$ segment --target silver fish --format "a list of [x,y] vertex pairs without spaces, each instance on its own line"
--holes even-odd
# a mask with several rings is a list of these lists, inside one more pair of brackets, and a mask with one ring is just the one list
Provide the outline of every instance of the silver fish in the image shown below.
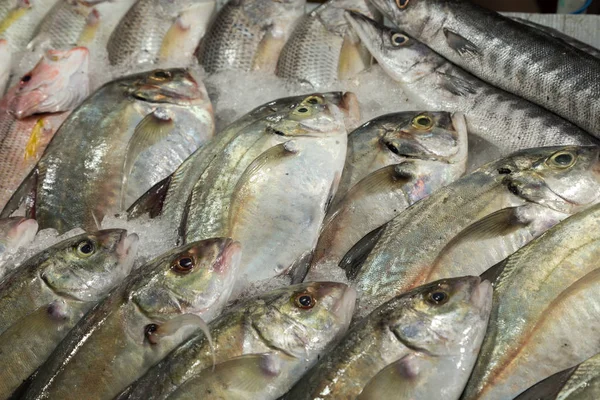
[[4,94],[10,75],[11,68],[12,54],[6,39],[0,39],[0,96],[1,98]]
[[0,39],[6,39],[10,48],[12,53],[14,53],[25,50],[27,45],[33,37],[36,29],[45,16],[59,0],[5,0],[0,3]]
[[[469,144],[476,144],[470,150],[470,165],[478,167],[482,164],[507,155],[518,150],[535,147],[573,144],[584,145],[594,144],[594,138],[574,125],[554,114],[528,101],[497,88],[486,83],[449,62],[426,46],[401,31],[386,27],[357,13],[350,13],[346,16],[356,31],[387,74],[398,82],[409,99],[420,106],[431,109],[465,113],[469,134],[477,138],[472,137]],[[484,145],[477,143],[477,139],[484,141]]]
[[600,137],[600,81],[594,78],[600,75],[600,59],[577,49],[564,42],[537,30],[467,1],[445,0],[371,0],[392,22],[410,35],[421,41],[445,58],[487,82],[548,109],[577,125],[594,136]]

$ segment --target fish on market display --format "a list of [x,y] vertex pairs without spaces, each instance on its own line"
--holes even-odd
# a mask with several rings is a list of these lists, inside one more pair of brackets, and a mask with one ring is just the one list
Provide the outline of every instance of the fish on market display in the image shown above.
[[281,52],[297,23],[304,15],[306,0],[233,0],[226,3],[218,12],[210,24],[197,52],[197,59],[208,73],[213,73],[226,70],[232,70],[251,71],[255,70],[274,73]]
[[348,328],[354,308],[356,292],[344,284],[329,282],[311,282],[286,287],[252,296],[239,303],[212,322],[209,326],[213,342],[212,346],[205,335],[199,334],[184,343],[149,371],[138,381],[118,396],[119,400],[130,399],[156,400],[160,399],[209,398],[206,391],[215,389],[215,396],[238,395],[240,399],[248,398],[275,399],[287,392],[298,379],[342,338]]
[[38,26],[52,8],[59,0],[5,0],[0,3],[0,39],[5,39],[8,43],[12,54],[25,50],[28,44],[33,37]]
[[[398,82],[406,96],[415,104],[430,109],[464,113],[471,138],[470,143],[475,143],[470,154],[474,156],[470,161],[471,165],[479,166],[484,163],[491,161],[490,155],[495,158],[505,156],[514,151],[535,147],[575,144],[580,145],[590,145],[598,142],[592,136],[555,114],[535,104],[490,85],[484,82],[441,57],[424,44],[417,41],[400,30],[389,28],[358,13],[351,12],[346,15],[354,29],[388,75]],[[484,140],[483,144],[478,144],[477,140]]]
[[486,165],[445,187],[410,207],[379,230],[368,235],[347,254],[340,264],[357,289],[359,298],[358,316],[364,315],[391,298],[416,286],[440,279],[468,275],[478,275],[504,259],[560,221],[600,202],[600,148],[595,146],[560,146],[523,150]]
[[194,78],[191,73],[183,69],[170,69],[152,71],[124,77],[106,84],[85,100],[61,127],[29,177],[21,185],[3,212],[9,214],[28,195],[28,215],[34,216],[42,229],[53,228],[61,233],[78,227],[93,230],[105,215],[124,210],[152,186],[168,176],[191,154],[213,136],[214,124],[212,105],[202,82]]
[[344,18],[345,9],[351,9],[377,19],[380,15],[372,4],[366,0],[330,0],[303,16],[284,47],[277,63],[277,76],[309,83],[312,87],[325,87],[332,84],[338,80],[345,80],[353,77],[366,68],[371,65],[371,57],[368,51],[362,46],[358,37],[349,27],[348,23]]
[[112,33],[107,45],[109,61],[111,65],[126,66],[147,63],[155,64],[159,61],[171,61],[172,65],[185,66],[189,63],[200,40],[204,36],[209,22],[216,7],[215,0],[138,0],[129,10]]
[[41,365],[79,319],[126,277],[131,270],[137,250],[138,238],[135,234],[127,235],[126,231],[118,229],[79,235],[66,240],[46,249],[23,263],[0,282],[0,357],[3,367],[0,371],[0,398],[6,398]]
[[8,218],[0,219],[0,281],[6,272],[2,266],[5,262],[6,257],[21,248],[26,246],[32,242],[38,230],[38,225],[36,221],[31,219],[27,219],[22,217],[12,217]]
[[0,97],[3,96],[10,77],[12,56],[8,43],[5,39],[0,39]]
[[368,122],[349,135],[349,149],[342,178],[351,188],[338,202],[334,202],[323,225],[310,268],[311,274],[306,279],[314,279],[314,273],[323,268],[337,267],[344,255],[368,233],[383,225],[414,203],[459,178],[465,172],[467,157],[467,131],[463,115],[442,112],[405,112],[381,116]]
[[600,75],[600,59],[573,47],[564,41],[468,1],[446,0],[372,0],[373,4],[394,23],[409,35],[422,42],[441,56],[487,82],[539,105],[563,117],[596,137],[600,136],[600,80],[594,78]]
[[600,206],[595,206],[563,221],[510,257],[498,267],[501,271],[494,284],[495,290],[489,328],[473,374],[465,390],[463,399],[512,399],[536,383],[564,369],[573,367],[600,352],[600,343],[593,339],[600,328],[598,321],[600,314],[600,270],[597,263],[600,252]]
[[23,395],[24,399],[50,398],[71,399],[84,399],[92,392],[95,399],[111,399],[135,381],[176,347],[199,330],[207,331],[206,323],[220,315],[229,298],[240,259],[240,245],[228,238],[213,238],[170,250],[139,269],[80,321],[55,350],[41,367]]
[[31,71],[22,76],[19,82],[12,88],[0,102],[0,185],[0,208],[4,207],[20,184],[31,172],[56,132],[69,115],[89,94],[89,79],[88,72],[89,54],[86,48],[79,47],[68,50],[48,50]]
[[468,379],[476,359],[487,327],[492,298],[492,287],[489,281],[481,281],[479,277],[471,276],[438,281],[416,288],[385,303],[352,327],[339,344],[320,360],[316,367],[307,373],[285,398],[286,400],[317,399],[323,400],[344,399],[376,400],[397,399],[458,399]]

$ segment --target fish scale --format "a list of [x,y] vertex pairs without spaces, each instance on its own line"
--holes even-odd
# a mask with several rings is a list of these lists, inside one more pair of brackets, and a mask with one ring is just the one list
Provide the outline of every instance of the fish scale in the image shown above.
[[18,9],[20,1],[14,0],[8,0],[0,3],[0,38],[7,39],[12,51],[16,52],[24,50],[27,45],[32,38],[37,27],[44,17],[59,0],[31,0],[31,6],[28,10]]
[[56,4],[35,30],[33,42],[46,42],[50,47],[55,49],[68,48],[76,46],[81,33],[86,25],[88,15],[92,10],[92,8],[85,7],[77,3],[74,5],[67,1],[63,0]]

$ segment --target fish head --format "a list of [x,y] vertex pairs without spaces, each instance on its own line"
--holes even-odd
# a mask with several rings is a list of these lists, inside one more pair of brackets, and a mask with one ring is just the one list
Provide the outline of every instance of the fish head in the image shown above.
[[98,301],[125,278],[131,271],[138,247],[138,236],[134,234],[127,235],[127,231],[120,229],[109,229],[87,234],[79,235],[61,242],[44,251],[49,253],[49,257],[40,270],[40,277],[51,290],[60,295],[64,295],[83,301]]
[[189,313],[197,315],[206,320],[210,320],[217,315],[228,300],[233,287],[241,256],[241,247],[239,243],[227,238],[213,238],[192,243],[164,254],[152,263],[158,266],[160,272],[153,277],[151,282],[133,293],[132,297],[137,306],[143,310],[145,314],[158,321],[166,321],[172,314]]
[[373,5],[399,27],[414,25],[418,21],[427,21],[434,17],[429,11],[432,3],[438,3],[438,0],[370,0]]
[[84,47],[77,47],[70,50],[51,50],[47,51],[33,69],[21,78],[8,104],[11,113],[20,119],[39,113],[54,113],[72,110],[82,102],[89,94],[89,77],[88,73],[89,53],[88,49]]
[[379,117],[373,121],[379,134],[377,148],[391,164],[395,164],[412,160],[424,160],[439,161],[447,163],[461,162],[465,163],[467,155],[467,131],[465,119],[463,113],[435,112],[412,112],[390,114]]
[[321,95],[310,95],[285,113],[269,119],[267,125],[268,128],[273,134],[290,138],[302,136],[319,137],[326,135],[333,135],[346,134],[345,119],[344,112],[335,103],[335,99],[332,101]]
[[211,104],[205,87],[203,83],[200,79],[196,79],[190,72],[182,68],[175,68],[173,69],[158,69],[133,76],[124,83],[128,88],[133,97],[140,100],[152,103],[165,104],[172,104],[184,106],[194,105]]
[[505,174],[503,182],[511,193],[524,199],[562,213],[574,214],[600,202],[600,147],[594,146],[560,146],[526,150],[516,153],[512,157],[512,164],[497,169]]
[[434,355],[452,355],[474,341],[482,340],[486,329],[492,302],[492,286],[489,281],[483,281],[478,277],[469,276],[458,278],[441,280],[415,288],[380,307],[376,312],[388,314],[384,320],[392,333],[404,346]]
[[291,286],[260,296],[252,317],[253,325],[262,339],[267,342],[267,347],[276,348],[294,357],[314,357],[343,336],[347,330],[354,311],[356,296],[355,290],[342,283],[332,282],[311,282]]
[[34,220],[21,217],[10,217],[8,218],[0,219],[0,252],[15,250],[31,242],[34,238],[38,230],[38,223]]
[[353,12],[346,12],[345,16],[352,28],[360,38],[363,43],[385,72],[396,81],[407,83],[413,82],[433,72],[443,59],[424,44],[412,38],[402,31],[388,27],[361,14]]

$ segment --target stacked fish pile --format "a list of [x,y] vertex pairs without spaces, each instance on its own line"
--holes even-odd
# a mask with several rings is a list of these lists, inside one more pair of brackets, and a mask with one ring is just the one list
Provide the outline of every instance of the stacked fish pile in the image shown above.
[[[462,0],[329,0],[307,14],[305,0],[231,0],[219,8],[214,0],[3,0],[0,11],[0,183],[0,399],[384,399],[599,399],[600,395],[600,171],[600,51],[549,28],[510,19]],[[387,98],[386,112],[372,99],[388,85],[397,98]],[[382,25],[384,15],[402,30]],[[258,81],[251,92],[243,81]]]

